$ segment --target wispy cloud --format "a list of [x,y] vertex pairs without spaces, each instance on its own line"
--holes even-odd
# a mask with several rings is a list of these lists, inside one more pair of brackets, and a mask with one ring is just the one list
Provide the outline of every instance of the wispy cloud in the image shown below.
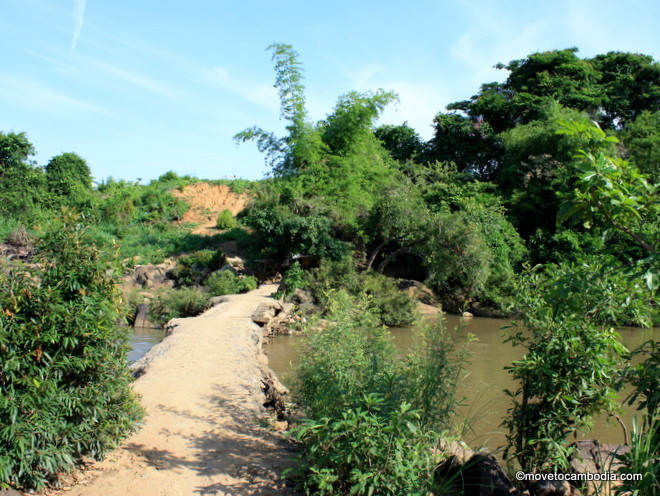
[[78,40],[82,30],[84,23],[84,14],[85,10],[86,0],[74,0],[73,15],[74,28],[70,48],[71,52],[75,51],[77,46]]
[[233,76],[223,67],[219,66],[205,72],[205,77],[210,81],[234,93],[251,102],[273,111],[277,111],[279,107],[278,102],[279,102],[276,90],[270,84],[256,83],[240,79]]
[[140,88],[145,89],[152,93],[158,94],[170,98],[175,98],[178,94],[176,90],[168,85],[156,79],[144,75],[134,71],[130,71],[105,62],[92,59],[86,59],[89,66],[99,71],[101,71],[117,79],[131,84]]
[[0,73],[0,97],[29,110],[48,115],[70,115],[77,112],[91,112],[104,115],[111,115],[107,110],[83,100],[69,96],[51,88],[38,81],[27,77]]

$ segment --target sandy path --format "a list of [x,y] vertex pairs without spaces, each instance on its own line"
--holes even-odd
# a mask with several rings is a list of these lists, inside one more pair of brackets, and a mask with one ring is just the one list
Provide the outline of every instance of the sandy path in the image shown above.
[[259,419],[265,416],[262,406],[261,375],[258,356],[261,346],[261,329],[250,320],[251,313],[276,289],[276,285],[265,285],[247,294],[231,296],[228,301],[213,308],[197,318],[175,320],[178,329],[147,355],[146,373],[133,383],[148,414],[144,427],[126,441],[123,447],[109,454],[105,461],[94,465],[82,475],[81,484],[59,494],[66,495],[144,495],[148,496],[211,495],[269,495],[295,494],[280,479],[281,470],[289,465],[290,452],[279,435],[259,426]]

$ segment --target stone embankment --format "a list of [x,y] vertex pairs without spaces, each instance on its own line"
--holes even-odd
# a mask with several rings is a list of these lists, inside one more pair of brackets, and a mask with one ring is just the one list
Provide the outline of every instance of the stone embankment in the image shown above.
[[145,425],[102,462],[92,464],[84,471],[73,476],[69,487],[55,493],[70,496],[86,495],[125,496],[129,495],[172,496],[195,495],[283,495],[296,493],[281,478],[282,471],[291,464],[291,449],[282,436],[267,425],[269,414],[263,403],[281,403],[281,387],[267,367],[267,360],[261,350],[263,329],[252,321],[253,313],[276,303],[269,295],[277,289],[275,285],[264,285],[250,293],[225,297],[221,303],[195,318],[173,320],[170,325],[170,335],[137,363],[134,388],[147,412]]

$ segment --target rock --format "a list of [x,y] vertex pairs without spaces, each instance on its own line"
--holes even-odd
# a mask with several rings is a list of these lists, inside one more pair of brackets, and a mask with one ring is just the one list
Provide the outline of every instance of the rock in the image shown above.
[[0,488],[0,496],[21,496],[21,493],[11,488],[6,488],[4,489]]
[[214,296],[209,299],[209,307],[213,307],[226,302],[230,299],[226,296]]
[[282,309],[282,305],[278,302],[273,300],[266,303],[261,303],[254,312],[251,317],[252,321],[262,326],[266,324],[276,316]]
[[289,393],[288,389],[282,384],[270,369],[266,367],[262,369],[262,389],[264,393],[265,399],[263,406],[269,408],[273,408],[277,414],[278,420],[283,420],[287,418],[286,399]]
[[399,289],[404,291],[413,299],[426,305],[437,306],[439,301],[434,291],[422,283],[421,282],[409,279],[403,279],[397,282]]
[[232,265],[228,263],[227,263],[220,268],[219,271],[227,271],[237,276],[239,275],[239,271]]
[[149,308],[147,304],[143,303],[137,305],[134,319],[133,326],[139,328],[149,328],[156,327],[154,323],[149,319]]
[[464,494],[475,496],[507,496],[512,495],[514,491],[514,487],[493,455],[485,453],[479,453],[472,456],[463,466],[462,473],[464,488]]
[[449,458],[438,467],[434,474],[435,481],[442,489],[441,494],[462,494],[470,496],[510,496],[516,494],[516,490],[493,455],[485,453],[474,454],[470,449],[460,443],[453,442],[446,446],[446,452],[450,454]]
[[464,319],[468,320],[474,318],[474,315],[471,313],[467,311],[465,311],[461,313],[461,318]]
[[301,305],[311,303],[314,301],[312,296],[310,292],[297,288],[293,293],[290,298],[291,302],[297,305]]
[[568,481],[560,481],[540,480],[528,486],[529,491],[532,496],[572,496],[572,487]]
[[464,443],[459,441],[454,440],[450,442],[443,439],[440,443],[440,450],[448,457],[455,457],[458,462],[463,466],[468,460],[474,456],[474,452]]
[[280,334],[290,334],[290,326],[295,322],[295,318],[291,315],[294,305],[291,303],[284,303],[282,306],[281,311],[273,318],[266,323],[263,328],[263,333],[264,337],[268,337]]
[[[617,456],[629,452],[629,447],[625,445],[609,444],[605,443],[601,444],[596,440],[586,440],[584,441],[578,441],[572,445],[576,449],[569,459],[572,472],[577,473],[605,473],[616,472],[622,465]],[[584,494],[588,495],[603,494],[608,492],[619,483],[611,481],[584,481],[581,487]]]
[[496,309],[482,304],[478,302],[474,302],[470,307],[470,312],[476,316],[480,317],[495,318],[502,316],[502,312]]
[[436,315],[442,313],[442,309],[438,307],[419,302],[417,304],[417,308],[420,314],[425,315]]
[[309,291],[302,290],[297,288],[289,298],[290,302],[298,306],[299,313],[309,315],[320,312],[320,307],[314,303],[314,299]]
[[148,264],[136,266],[133,273],[124,278],[124,282],[129,286],[145,288],[164,287],[169,287],[173,286],[173,281],[167,276],[175,265],[173,261],[169,261],[158,265]]

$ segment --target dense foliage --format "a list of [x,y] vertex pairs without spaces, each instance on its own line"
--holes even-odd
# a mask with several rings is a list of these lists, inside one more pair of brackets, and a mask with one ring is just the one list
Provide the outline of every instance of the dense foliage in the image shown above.
[[133,429],[142,414],[129,385],[131,379],[126,358],[127,329],[117,326],[119,293],[115,282],[120,271],[113,260],[89,244],[84,230],[75,216],[67,215],[62,222],[51,225],[41,239],[37,251],[38,264],[7,267],[0,275],[0,450],[0,483],[10,483],[17,486],[39,487],[54,479],[58,472],[70,470],[82,456],[100,457]]
[[[660,151],[660,64],[648,55],[615,52],[580,59],[576,49],[552,50],[497,66],[509,73],[505,81],[484,84],[472,98],[451,104],[433,120],[434,135],[427,143],[408,124],[375,126],[380,115],[398,96],[386,90],[343,94],[324,120],[309,122],[301,62],[291,46],[274,43],[271,51],[285,134],[282,138],[255,126],[236,134],[237,141],[254,141],[272,168],[272,177],[255,185],[245,181],[217,181],[239,192],[251,189],[253,203],[235,219],[228,210],[219,215],[216,226],[227,231],[215,237],[195,236],[180,221],[188,207],[171,193],[195,180],[169,172],[146,185],[109,179],[93,187],[88,164],[75,153],[63,153],[40,167],[31,158],[35,152],[25,133],[0,133],[0,237],[16,246],[29,246],[38,238],[37,265],[12,265],[0,271],[0,353],[0,482],[41,486],[84,454],[98,456],[131,428],[138,415],[121,357],[124,337],[114,326],[117,314],[111,266],[99,253],[116,245],[126,266],[180,256],[173,272],[177,288],[156,294],[150,305],[157,320],[194,315],[207,308],[209,296],[251,290],[257,281],[228,271],[219,243],[231,240],[249,257],[248,264],[268,276],[284,272],[283,295],[303,287],[323,309],[330,324],[310,334],[297,393],[309,417],[293,434],[304,444],[299,471],[309,494],[414,494],[432,490],[430,449],[450,425],[458,364],[455,346],[439,328],[429,330],[417,359],[400,360],[393,352],[380,325],[405,325],[415,321],[414,304],[396,279],[415,279],[431,287],[446,310],[458,311],[484,308],[517,313],[529,331],[508,338],[527,353],[509,368],[518,385],[511,393],[508,452],[527,470],[566,469],[569,434],[589,426],[594,413],[615,411],[615,390],[627,381],[634,389],[628,401],[641,410],[623,471],[654,470],[658,457],[658,346],[652,341],[633,352],[635,367],[610,326],[660,323],[658,302],[660,222],[657,180]],[[77,212],[89,227],[82,229],[70,218],[41,238],[37,228],[60,216],[62,206]],[[627,489],[654,495],[652,476]]]
[[462,367],[462,350],[439,322],[427,328],[416,352],[403,362],[398,356],[385,330],[378,325],[378,319],[370,310],[368,299],[353,303],[347,293],[339,289],[331,296],[329,322],[322,327],[310,326],[298,373],[297,396],[307,416],[292,432],[293,437],[303,444],[296,471],[307,494],[425,494],[434,488],[433,471],[442,455],[433,455],[432,449],[438,446],[440,435],[449,435],[456,407],[455,387]]

